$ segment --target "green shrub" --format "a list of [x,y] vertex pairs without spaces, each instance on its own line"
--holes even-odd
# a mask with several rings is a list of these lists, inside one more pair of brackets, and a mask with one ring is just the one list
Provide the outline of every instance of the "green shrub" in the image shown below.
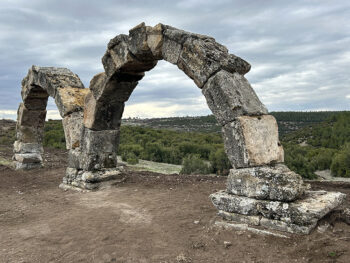
[[200,159],[199,155],[187,155],[183,160],[183,166],[180,172],[180,174],[206,174],[210,173],[211,170],[209,165],[201,159]]
[[224,150],[224,148],[221,148],[215,151],[211,152],[209,159],[211,164],[212,170],[215,173],[219,175],[228,175],[230,167],[231,168],[232,168],[231,164]]
[[121,157],[122,157],[122,160],[127,162],[129,164],[134,165],[140,162],[139,161],[139,160],[137,156],[132,152],[124,152]]
[[332,161],[331,168],[332,174],[333,176],[342,177],[350,177],[350,143],[346,143],[342,148],[334,157]]

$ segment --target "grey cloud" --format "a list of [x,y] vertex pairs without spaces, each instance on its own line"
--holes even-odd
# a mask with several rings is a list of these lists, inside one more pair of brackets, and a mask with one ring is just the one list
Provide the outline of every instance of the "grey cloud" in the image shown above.
[[[190,31],[213,36],[219,42],[227,46],[231,52],[242,57],[252,64],[252,70],[246,76],[262,100],[270,110],[283,110],[350,109],[349,89],[350,77],[348,70],[350,66],[350,5],[348,1],[305,0],[287,1],[274,0],[258,1],[230,1],[226,0],[206,1],[201,0],[171,1],[111,1],[68,0],[54,1],[39,0],[27,1],[23,0],[15,1],[2,0],[0,6],[0,110],[16,110],[20,99],[20,82],[32,64],[67,67],[80,76],[87,87],[93,75],[102,71],[101,58],[109,40],[119,33],[126,33],[130,28],[143,21],[151,25],[161,22]],[[136,105],[143,102],[155,103],[162,100],[165,104],[180,104],[183,109],[177,111],[177,114],[198,114],[204,112],[203,109],[196,111],[200,90],[181,72],[175,67],[168,67],[161,63],[152,71],[147,73],[131,97],[127,105]],[[56,108],[51,100],[49,109]]]

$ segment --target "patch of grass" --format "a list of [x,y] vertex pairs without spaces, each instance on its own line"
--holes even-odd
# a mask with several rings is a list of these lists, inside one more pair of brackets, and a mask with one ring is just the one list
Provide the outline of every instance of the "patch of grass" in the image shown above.
[[15,167],[13,161],[11,160],[6,159],[2,157],[0,157],[0,165],[6,166],[12,168],[14,168]]
[[[146,171],[159,173],[166,174],[179,174],[182,168],[182,165],[177,165],[164,163],[142,160],[139,159],[139,163],[135,164],[136,165],[127,164],[128,167],[133,170],[138,171]],[[118,157],[118,161],[119,163],[123,163],[120,157]]]

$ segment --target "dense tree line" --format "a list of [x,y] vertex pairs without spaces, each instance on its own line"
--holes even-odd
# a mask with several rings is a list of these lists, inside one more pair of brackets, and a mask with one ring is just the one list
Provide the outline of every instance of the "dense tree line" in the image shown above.
[[331,169],[332,174],[335,176],[350,177],[350,112],[343,112],[336,115],[331,116],[327,121],[314,125],[305,128],[286,135],[283,139],[283,145],[285,149],[285,162],[290,168],[307,178],[311,178],[315,177],[314,172],[317,170]]
[[[308,123],[307,127],[288,133],[280,138],[285,150],[285,162],[288,167],[306,178],[314,178],[316,170],[331,169],[333,175],[350,177],[350,112],[272,112],[278,122],[298,121],[304,123]],[[154,129],[147,127],[132,126],[122,125],[119,152],[123,159],[131,163],[137,163],[139,158],[164,163],[183,164],[187,166],[182,172],[213,172],[219,174],[227,174],[230,164],[224,151],[221,133],[213,132],[183,132],[164,129]],[[51,120],[45,123],[44,146],[65,149],[65,139],[61,120]],[[0,136],[0,144],[8,144],[14,142],[14,126],[13,129],[3,130]],[[215,117],[212,115],[201,117],[191,117],[189,121],[207,125],[209,123],[216,125]],[[186,125],[187,118],[167,118],[165,122],[170,126],[174,121],[176,125]],[[161,119],[155,121],[160,123]]]

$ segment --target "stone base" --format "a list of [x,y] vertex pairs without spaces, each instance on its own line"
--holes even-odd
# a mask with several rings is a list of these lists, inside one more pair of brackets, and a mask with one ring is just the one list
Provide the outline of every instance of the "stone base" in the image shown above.
[[39,162],[31,163],[24,163],[16,161],[14,161],[14,165],[16,170],[27,170],[41,168],[43,167],[43,164]]
[[74,188],[86,190],[96,190],[101,188],[104,186],[116,184],[121,182],[124,180],[124,176],[122,174],[121,168],[106,169],[102,170],[94,171],[89,171],[79,170],[72,168],[67,168],[65,177],[63,178],[63,182],[60,186],[60,188],[65,190],[69,189],[73,189],[78,190]]
[[225,221],[217,221],[214,223],[214,227],[218,227],[226,229],[231,229],[239,231],[247,231],[260,235],[268,235],[277,237],[282,238],[290,238],[290,234],[285,234],[278,231],[273,231],[269,230],[269,231],[262,229],[258,226],[252,226],[248,224],[244,223],[237,223]]
[[307,191],[305,195],[300,199],[293,202],[283,202],[277,201],[259,200],[247,197],[230,194],[224,191],[220,191],[211,195],[211,199],[214,205],[219,211],[219,215],[227,220],[239,223],[245,223],[254,226],[259,226],[280,231],[303,234],[309,234],[311,230],[315,227],[318,221],[335,208],[339,206],[345,199],[346,195],[338,192],[314,191]]

